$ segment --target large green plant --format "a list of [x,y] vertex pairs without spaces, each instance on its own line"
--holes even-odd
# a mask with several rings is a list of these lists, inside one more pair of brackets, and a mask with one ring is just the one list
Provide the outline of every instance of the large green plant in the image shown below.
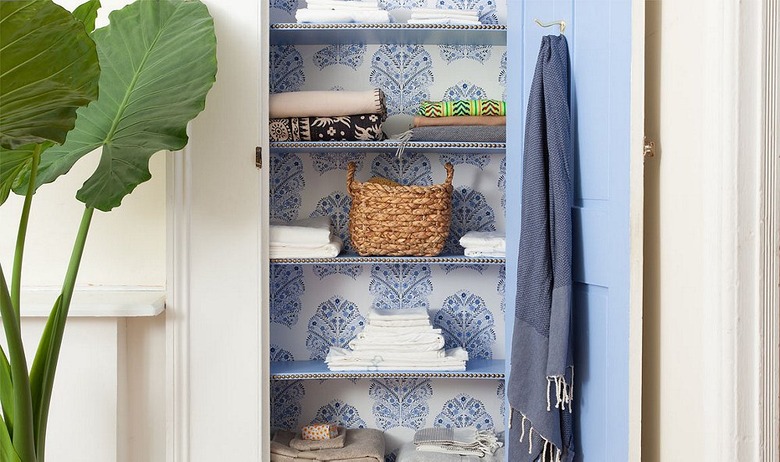
[[[4,203],[12,190],[24,197],[9,285],[0,265],[0,314],[7,339],[7,351],[0,346],[0,461],[43,462],[47,421],[57,361],[80,262],[94,210],[111,211],[139,184],[152,178],[148,168],[150,156],[162,150],[179,150],[187,143],[186,124],[204,109],[206,96],[216,77],[216,43],[213,22],[206,7],[199,0],[140,0],[109,15],[110,25],[93,31],[100,1],[89,0],[71,13],[48,0],[1,0],[0,7],[0,202]],[[21,272],[28,218],[36,189],[66,173],[82,156],[102,147],[99,165],[75,196],[86,205],[61,291],[53,306],[29,371],[21,338],[20,311]]]

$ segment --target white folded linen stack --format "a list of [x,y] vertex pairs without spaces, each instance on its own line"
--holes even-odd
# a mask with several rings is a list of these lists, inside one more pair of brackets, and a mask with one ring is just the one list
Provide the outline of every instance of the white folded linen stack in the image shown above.
[[412,24],[439,24],[462,25],[477,25],[481,24],[479,17],[479,12],[475,10],[465,10],[437,8],[411,8],[411,16],[407,23]]
[[440,329],[433,328],[425,308],[412,309],[384,310],[373,308],[367,315],[365,328],[348,343],[350,349],[331,347],[325,359],[329,369],[333,371],[378,370],[419,370],[442,371],[464,371],[469,355],[466,350],[460,347],[444,350],[445,341]]
[[506,257],[506,242],[504,233],[494,232],[484,232],[470,231],[460,238],[459,243],[464,249],[464,255],[470,257]]
[[280,222],[272,222],[270,226],[269,241],[270,258],[329,258],[336,257],[341,251],[343,243],[340,238],[331,232],[331,222],[330,217],[316,217],[284,223]]
[[359,1],[333,0],[307,0],[307,8],[298,9],[296,13],[296,21],[299,23],[390,23],[390,17],[387,11],[380,9],[377,0]]

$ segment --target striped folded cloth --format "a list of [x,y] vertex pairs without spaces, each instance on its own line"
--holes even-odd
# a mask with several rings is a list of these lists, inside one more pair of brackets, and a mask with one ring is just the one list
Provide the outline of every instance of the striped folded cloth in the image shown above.
[[503,445],[492,430],[479,430],[473,426],[463,428],[424,428],[417,431],[414,436],[413,442],[418,451],[426,451],[450,454],[458,454],[464,456],[471,456],[484,457],[492,454]]
[[428,117],[468,116],[506,116],[506,102],[501,100],[482,99],[476,100],[438,101],[423,101],[418,111],[418,115]]

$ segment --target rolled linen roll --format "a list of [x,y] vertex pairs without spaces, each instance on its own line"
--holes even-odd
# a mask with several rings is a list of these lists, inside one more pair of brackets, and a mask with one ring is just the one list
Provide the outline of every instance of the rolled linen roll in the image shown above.
[[287,92],[272,94],[269,98],[269,114],[271,118],[308,117],[320,116],[325,117],[355,114],[386,114],[385,99],[384,93],[378,88],[372,90],[362,91],[309,91]]

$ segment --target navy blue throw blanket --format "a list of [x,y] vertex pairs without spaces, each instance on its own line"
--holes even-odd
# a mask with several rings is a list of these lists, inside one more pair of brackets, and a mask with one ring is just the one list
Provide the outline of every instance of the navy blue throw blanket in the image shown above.
[[523,162],[521,225],[518,261],[518,278],[508,397],[511,409],[509,435],[509,460],[513,462],[569,462],[574,460],[574,447],[572,422],[573,380],[574,373],[571,338],[572,278],[571,244],[572,174],[572,144],[570,131],[568,49],[565,36],[543,36],[528,103]]

